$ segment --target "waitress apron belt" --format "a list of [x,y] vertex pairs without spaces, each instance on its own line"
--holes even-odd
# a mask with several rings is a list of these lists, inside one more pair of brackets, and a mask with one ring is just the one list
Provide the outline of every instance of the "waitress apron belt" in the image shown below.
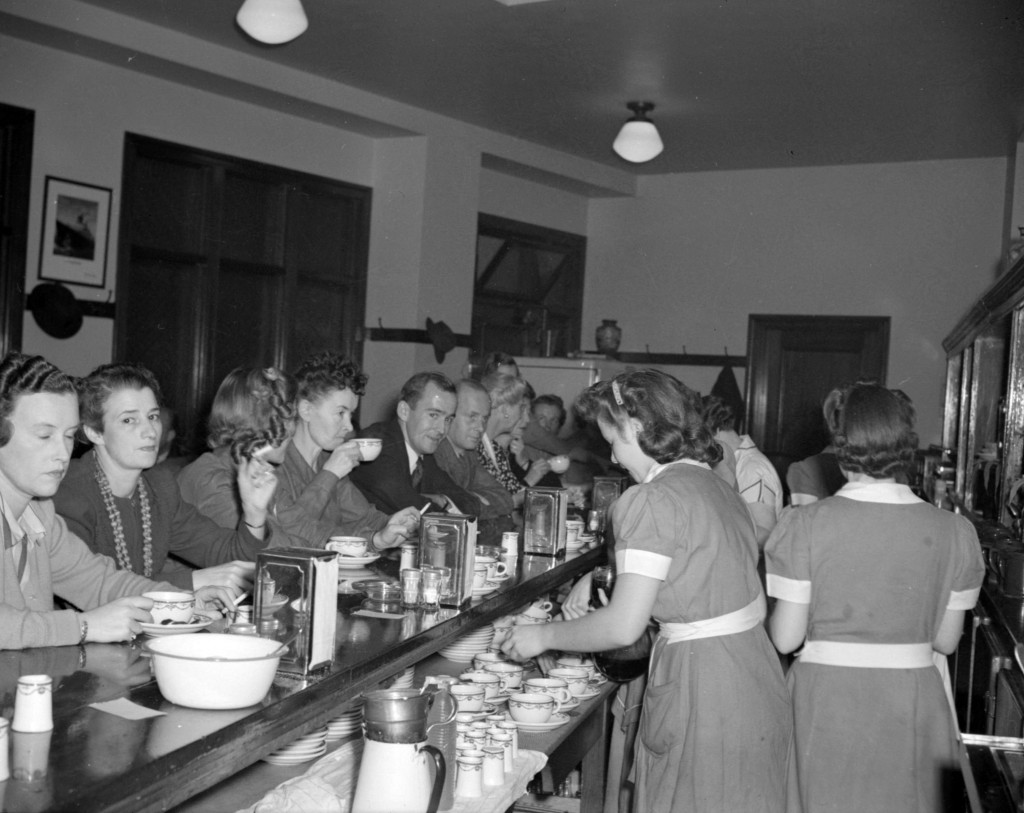
[[934,650],[930,643],[910,644],[875,644],[823,641],[807,641],[798,656],[800,662],[834,666],[868,668],[913,669],[931,667],[936,665],[933,655]]
[[762,623],[766,616],[766,602],[762,592],[754,601],[739,610],[720,616],[693,622],[660,622],[659,637],[669,643],[698,639],[731,635],[744,632]]

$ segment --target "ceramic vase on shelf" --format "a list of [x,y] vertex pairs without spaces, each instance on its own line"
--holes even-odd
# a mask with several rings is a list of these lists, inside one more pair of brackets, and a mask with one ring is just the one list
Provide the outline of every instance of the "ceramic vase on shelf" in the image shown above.
[[617,324],[616,320],[608,319],[604,319],[596,331],[595,338],[597,350],[607,354],[612,354],[617,352],[621,342],[621,338],[622,330]]

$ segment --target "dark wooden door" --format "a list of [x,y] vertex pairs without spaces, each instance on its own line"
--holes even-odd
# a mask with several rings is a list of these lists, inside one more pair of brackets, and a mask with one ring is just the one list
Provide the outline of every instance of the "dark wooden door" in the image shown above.
[[861,378],[874,378],[884,383],[887,369],[890,318],[886,317],[839,317],[772,315],[750,315],[748,328],[747,407],[747,430],[757,445],[773,462],[783,482],[789,464],[821,451],[828,442],[822,416],[822,401],[834,386]]
[[176,410],[180,452],[201,451],[206,414],[215,389],[226,374],[237,366],[275,366],[293,371],[309,353],[334,349],[358,360],[362,350],[357,336],[364,320],[371,191],[351,185],[129,134],[126,138],[118,293],[118,319],[115,325],[116,358],[146,363],[160,380],[167,405]]

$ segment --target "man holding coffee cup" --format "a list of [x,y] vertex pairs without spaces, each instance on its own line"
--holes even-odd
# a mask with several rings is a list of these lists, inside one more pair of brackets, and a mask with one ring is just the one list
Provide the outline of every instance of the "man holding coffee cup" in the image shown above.
[[[140,622],[150,622],[152,601],[140,595],[148,591],[177,590],[173,585],[156,582],[117,568],[112,559],[92,552],[55,513],[51,499],[67,469],[79,421],[78,398],[73,379],[40,357],[11,352],[0,363],[0,527],[5,543],[0,565],[0,650],[79,644],[89,641],[125,641],[141,631]],[[197,607],[230,606],[231,593],[223,588],[207,587],[196,592]],[[54,610],[54,592],[84,611]]]

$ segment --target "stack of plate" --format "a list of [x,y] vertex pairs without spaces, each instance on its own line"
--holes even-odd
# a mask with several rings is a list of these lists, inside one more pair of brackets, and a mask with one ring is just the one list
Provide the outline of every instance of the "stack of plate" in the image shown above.
[[396,689],[409,688],[413,685],[414,675],[414,666],[409,666],[395,678],[389,689]]
[[288,745],[264,757],[263,761],[276,765],[293,765],[309,761],[319,757],[326,753],[327,748],[326,741],[328,733],[328,728],[324,727],[297,739]]
[[452,644],[440,650],[440,654],[449,660],[461,663],[470,663],[476,655],[487,651],[494,637],[494,627],[490,624],[486,624],[476,630],[460,638]]
[[327,723],[327,741],[334,741],[343,739],[360,730],[362,723],[362,702],[354,702],[350,708],[340,715]]

